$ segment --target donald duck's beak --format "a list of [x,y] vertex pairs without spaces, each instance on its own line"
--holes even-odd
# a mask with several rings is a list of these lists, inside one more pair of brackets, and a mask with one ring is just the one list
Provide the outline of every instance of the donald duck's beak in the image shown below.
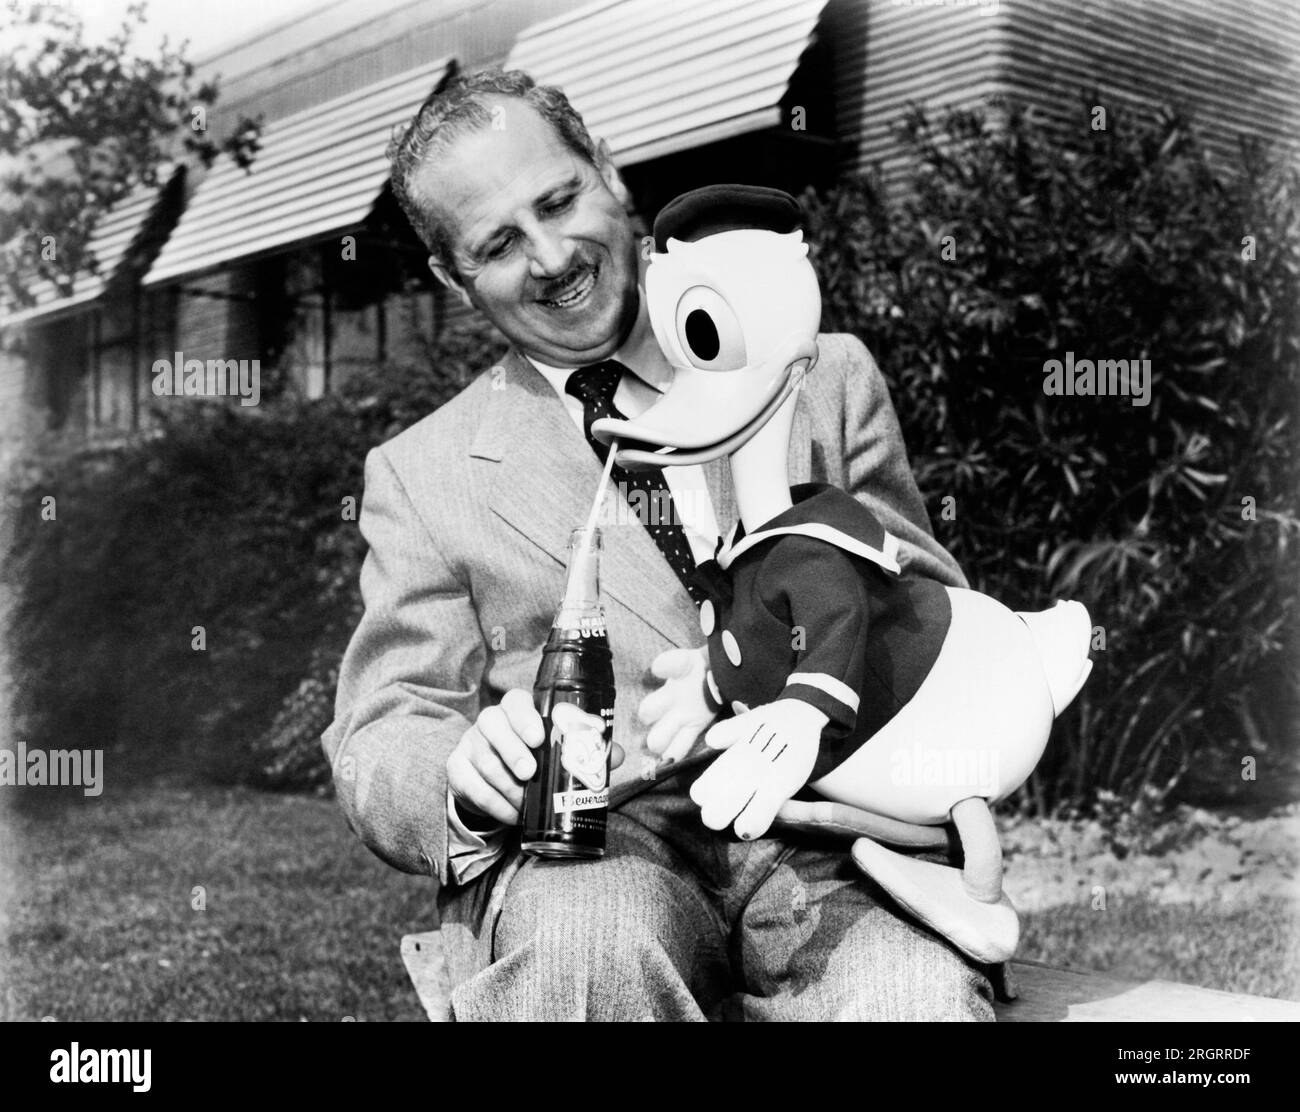
[[619,440],[615,463],[630,470],[699,464],[734,452],[754,436],[781,407],[818,360],[816,341],[793,337],[778,345],[770,358],[760,364],[731,371],[702,370],[692,367],[675,366],[673,380],[661,398],[635,419],[602,418],[593,423],[592,435],[603,443]]

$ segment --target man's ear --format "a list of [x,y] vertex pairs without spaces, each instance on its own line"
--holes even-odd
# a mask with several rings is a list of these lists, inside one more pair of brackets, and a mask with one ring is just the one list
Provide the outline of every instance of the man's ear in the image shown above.
[[473,308],[472,302],[465,288],[453,273],[435,256],[431,255],[428,259],[428,264],[432,273],[441,284],[459,297],[462,302],[466,307]]
[[612,155],[606,141],[602,139],[596,142],[595,163],[603,181],[625,210],[631,211],[633,204],[631,195],[613,161]]

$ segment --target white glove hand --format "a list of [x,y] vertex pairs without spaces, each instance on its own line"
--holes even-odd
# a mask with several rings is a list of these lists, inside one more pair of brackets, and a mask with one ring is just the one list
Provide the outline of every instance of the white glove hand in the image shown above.
[[685,757],[698,736],[716,717],[716,712],[709,707],[705,692],[705,675],[708,670],[707,646],[696,649],[672,649],[659,654],[651,664],[651,674],[665,682],[655,691],[645,697],[638,708],[640,722],[650,727],[646,739],[647,749],[667,762],[675,762]]
[[745,840],[761,836],[769,828],[781,806],[807,784],[818,755],[821,733],[829,718],[822,712],[801,700],[784,698],[715,724],[705,737],[709,747],[728,750],[711,765],[690,789],[691,798],[701,807],[701,819],[710,829],[723,830],[734,821],[736,834]]

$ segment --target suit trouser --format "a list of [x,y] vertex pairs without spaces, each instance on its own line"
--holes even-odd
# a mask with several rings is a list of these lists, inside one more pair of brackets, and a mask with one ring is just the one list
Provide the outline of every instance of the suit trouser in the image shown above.
[[453,992],[452,1005],[456,1020],[668,1019],[829,1020],[992,1020],[991,983],[944,942],[907,917],[851,863],[846,843],[769,836],[749,843],[705,829],[687,793],[692,776],[679,776],[627,802],[610,816],[606,856],[601,860],[566,862],[528,860],[511,878],[492,932],[492,964]]

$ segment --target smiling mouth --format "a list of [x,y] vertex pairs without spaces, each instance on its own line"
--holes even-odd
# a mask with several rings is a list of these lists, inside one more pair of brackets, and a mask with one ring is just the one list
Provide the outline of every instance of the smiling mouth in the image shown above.
[[560,310],[571,310],[585,303],[594,289],[599,276],[599,266],[594,264],[575,272],[559,296],[548,298],[538,298],[538,303],[549,309]]

